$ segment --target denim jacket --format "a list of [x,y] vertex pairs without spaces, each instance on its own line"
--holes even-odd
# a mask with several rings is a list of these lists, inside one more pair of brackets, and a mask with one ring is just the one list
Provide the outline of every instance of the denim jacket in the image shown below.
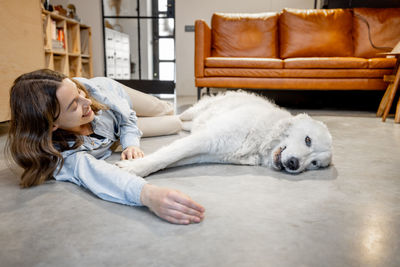
[[83,136],[84,143],[76,149],[63,151],[64,164],[61,169],[58,167],[54,174],[54,178],[59,181],[66,181],[74,183],[87,189],[100,198],[105,200],[128,205],[137,206],[142,205],[140,198],[141,191],[146,181],[142,178],[124,171],[116,166],[103,160],[110,156],[112,152],[110,148],[113,143],[119,139],[123,149],[129,146],[139,146],[140,137],[142,134],[137,125],[137,119],[136,114],[132,109],[132,104],[129,97],[120,84],[111,79],[103,77],[91,78],[93,79],[77,78],[73,78],[82,83],[94,98],[101,103],[106,105],[109,109],[99,111],[91,123],[94,132],[97,137]]

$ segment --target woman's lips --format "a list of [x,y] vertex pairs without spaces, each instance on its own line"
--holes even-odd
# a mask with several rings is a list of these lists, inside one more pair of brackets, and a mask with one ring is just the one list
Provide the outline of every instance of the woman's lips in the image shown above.
[[92,112],[92,111],[90,108],[89,111],[85,114],[82,116],[85,117],[90,116]]

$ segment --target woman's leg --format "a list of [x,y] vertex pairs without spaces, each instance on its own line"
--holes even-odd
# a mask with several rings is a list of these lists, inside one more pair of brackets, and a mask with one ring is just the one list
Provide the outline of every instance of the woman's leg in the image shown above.
[[113,80],[113,82],[118,83],[126,92],[129,96],[132,103],[133,109],[138,117],[138,127],[143,133],[142,137],[146,137],[176,134],[182,129],[182,123],[178,115],[173,115],[174,111],[173,104],[159,99],[153,96],[141,92],[126,86]]
[[178,116],[174,115],[169,116],[149,117],[138,117],[138,121],[137,123],[138,127],[143,133],[142,137],[151,137],[158,136],[175,134],[182,130],[182,123]]
[[174,109],[173,104],[166,101],[161,100],[155,97],[141,92],[137,90],[133,89],[121,84],[129,96],[130,96],[133,107],[138,117],[154,117],[168,115],[174,115]]

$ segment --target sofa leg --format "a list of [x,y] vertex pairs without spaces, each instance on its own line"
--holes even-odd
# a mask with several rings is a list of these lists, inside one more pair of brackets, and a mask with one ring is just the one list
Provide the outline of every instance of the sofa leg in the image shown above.
[[201,91],[203,87],[197,87],[197,100],[200,100],[201,95]]
[[[197,99],[200,100],[201,96],[201,90],[205,87],[197,87]],[[206,87],[206,93],[209,97],[210,95],[210,88],[208,87]]]

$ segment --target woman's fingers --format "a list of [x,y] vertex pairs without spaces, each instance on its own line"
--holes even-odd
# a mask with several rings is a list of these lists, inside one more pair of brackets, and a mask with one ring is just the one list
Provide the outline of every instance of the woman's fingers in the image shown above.
[[140,148],[134,147],[127,147],[121,154],[121,160],[128,160],[140,158],[144,157],[144,153]]
[[186,221],[189,223],[197,223],[201,222],[202,218],[199,217],[186,214],[183,213],[179,211],[171,209],[170,209],[168,210],[167,210],[163,217],[165,219],[169,218],[173,218],[181,222]]
[[171,223],[178,224],[186,224],[184,225],[190,224],[190,220],[186,219],[177,219],[171,216],[166,216],[166,217],[162,219],[164,219]]
[[192,222],[196,223],[201,222],[204,217],[204,208],[200,205],[195,202],[186,195],[177,191],[173,191],[168,194],[169,200],[167,205],[165,208],[167,209],[168,215],[172,216],[178,219],[188,219]]
[[196,223],[201,222],[204,217],[204,214],[190,208],[184,206],[178,203],[173,203],[175,204],[171,205],[167,212],[169,215],[175,217],[179,219],[188,219],[192,222]]
[[193,223],[197,223],[201,222],[204,217],[204,208],[200,205],[195,202],[188,196],[178,191],[166,188],[161,188],[150,184],[146,184],[142,189],[141,198],[142,203],[147,206],[158,216],[172,223],[184,224]]
[[138,158],[142,158],[144,155],[145,154],[141,151],[139,151],[135,150],[134,153],[133,158],[136,158],[134,159]]
[[122,152],[121,155],[121,160],[128,160],[132,159],[132,152],[130,150],[126,150]]
[[172,202],[169,207],[170,209],[178,211],[184,214],[185,214],[198,217],[198,218],[202,218],[203,216],[203,212],[197,210],[187,206],[183,205],[178,202]]
[[199,212],[200,213],[204,213],[205,209],[199,204],[192,200],[191,198],[184,194],[180,192],[174,191],[175,194],[171,194],[171,198],[178,203],[179,203],[184,206],[190,208]]

